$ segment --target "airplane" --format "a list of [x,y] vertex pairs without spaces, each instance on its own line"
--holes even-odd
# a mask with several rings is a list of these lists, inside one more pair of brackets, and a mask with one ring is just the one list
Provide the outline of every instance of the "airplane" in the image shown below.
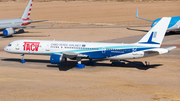
[[[174,16],[176,17],[171,17],[171,20],[168,26],[167,32],[168,31],[173,31],[171,32],[175,31],[179,31],[180,29],[180,16]],[[162,19],[160,18],[159,18],[153,21],[154,20],[151,20],[139,17],[138,14],[138,10],[137,8],[136,18],[137,18],[148,21],[152,22],[151,28],[152,27],[153,27]]]
[[171,50],[176,48],[176,46],[172,46],[168,47],[160,48],[162,42],[168,26],[171,19],[170,17],[163,17],[143,38],[139,41],[135,43],[130,44],[110,43],[90,42],[84,42],[64,41],[58,41],[52,40],[54,41],[46,40],[17,40],[12,42],[7,46],[4,49],[5,52],[16,54],[21,54],[21,63],[25,63],[24,56],[25,54],[42,55],[50,55],[50,60],[51,64],[55,64],[60,65],[61,62],[63,62],[67,61],[67,58],[77,60],[77,63],[76,68],[83,68],[86,66],[80,62],[83,59],[88,59],[90,60],[88,64],[92,65],[96,65],[95,64],[92,60],[93,59],[107,59],[112,60],[112,64],[114,64],[118,63],[118,60],[127,59],[143,58],[144,57],[153,56],[162,54],[167,53]]
[[3,35],[6,36],[11,36],[15,33],[15,29],[24,28],[31,27],[31,28],[43,26],[50,26],[54,25],[55,21],[52,25],[46,25],[30,26],[26,26],[29,25],[31,23],[39,22],[48,21],[46,20],[40,20],[36,21],[30,20],[29,16],[30,18],[30,15],[32,6],[33,0],[29,0],[29,1],[21,17],[20,18],[12,19],[6,19],[0,20],[0,31],[3,31]]

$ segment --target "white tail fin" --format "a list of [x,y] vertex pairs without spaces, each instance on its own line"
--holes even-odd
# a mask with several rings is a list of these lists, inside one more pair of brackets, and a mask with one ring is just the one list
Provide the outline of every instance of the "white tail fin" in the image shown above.
[[161,43],[162,43],[163,39],[168,27],[169,23],[171,19],[171,17],[164,17],[152,28],[151,29],[138,43],[139,44],[148,44],[153,46],[154,47],[160,47]]
[[26,7],[21,17],[21,19],[28,20],[29,20],[30,15],[32,6],[33,0],[29,0],[29,2]]

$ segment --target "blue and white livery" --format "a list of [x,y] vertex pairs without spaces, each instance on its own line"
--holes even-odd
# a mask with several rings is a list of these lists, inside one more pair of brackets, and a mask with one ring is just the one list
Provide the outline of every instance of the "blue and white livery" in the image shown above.
[[57,41],[37,40],[19,40],[11,42],[9,45],[4,48],[4,51],[11,53],[20,54],[22,54],[22,63],[24,63],[25,62],[23,58],[24,54],[30,54],[39,55],[37,54],[44,55],[50,55],[50,62],[53,64],[59,64],[60,66],[60,62],[68,60],[66,59],[68,58],[77,60],[77,68],[83,68],[86,66],[83,64],[81,64],[81,59],[90,59],[90,63],[92,59],[104,59],[104,58],[112,60],[131,59],[140,58],[144,57],[157,55],[167,53],[171,50],[177,47],[174,46],[161,48],[160,47],[162,42],[168,26],[171,19],[170,17],[164,17],[139,41],[136,43],[129,44],[109,43],[88,42],[83,42],[63,41]]
[[[167,31],[179,31],[180,29],[180,16],[174,16],[176,17],[171,17],[170,23],[169,23]],[[144,18],[140,18],[138,15],[138,10],[137,8],[136,18],[137,18],[148,21],[152,22],[151,28],[152,27],[153,27],[162,19],[160,18],[159,18],[153,21],[153,20],[146,19]]]

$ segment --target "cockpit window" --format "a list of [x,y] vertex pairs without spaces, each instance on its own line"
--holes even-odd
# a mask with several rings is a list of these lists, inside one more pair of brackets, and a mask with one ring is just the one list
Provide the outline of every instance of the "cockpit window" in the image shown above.
[[11,44],[7,45],[10,46],[11,46]]

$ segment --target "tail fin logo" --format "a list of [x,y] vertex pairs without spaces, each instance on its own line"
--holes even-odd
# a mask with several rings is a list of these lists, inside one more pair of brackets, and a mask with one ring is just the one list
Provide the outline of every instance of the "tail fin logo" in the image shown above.
[[26,7],[24,11],[22,16],[20,17],[24,20],[29,20],[31,11],[32,10],[32,6],[33,0],[29,0],[29,2]]
[[156,38],[157,34],[157,32],[152,32],[147,42],[138,42],[141,44],[161,44],[159,43],[151,41],[153,40],[151,39]]

